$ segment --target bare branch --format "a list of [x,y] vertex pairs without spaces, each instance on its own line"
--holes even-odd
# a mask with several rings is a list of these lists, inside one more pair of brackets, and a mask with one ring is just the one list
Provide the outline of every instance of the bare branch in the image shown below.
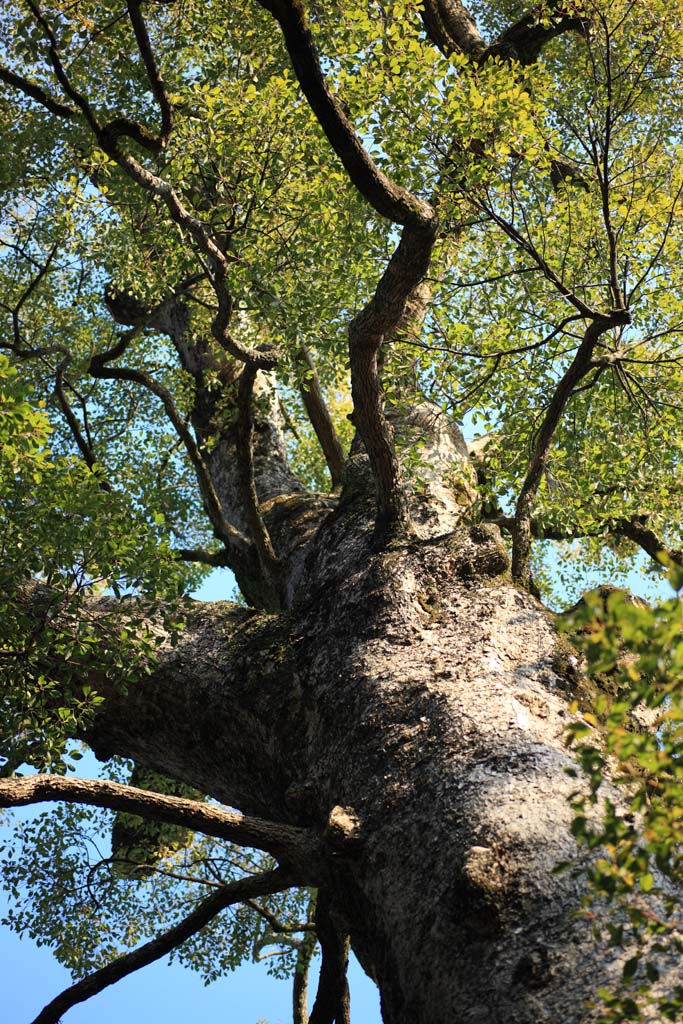
[[312,865],[311,875],[315,875],[320,846],[314,831],[247,816],[193,800],[162,794],[105,780],[92,780],[69,778],[52,775],[35,776],[0,780],[0,807],[24,806],[42,802],[60,801],[102,807],[172,824],[241,845],[265,850],[277,859],[295,866],[298,879],[306,884],[301,877],[303,865]]
[[114,961],[68,988],[48,1004],[34,1020],[32,1024],[58,1024],[62,1015],[73,1006],[90,998],[134,972],[154,962],[175,949],[205,926],[224,909],[249,897],[275,893],[289,888],[293,883],[287,873],[280,868],[272,871],[231,882],[210,896],[177,925],[136,949]]

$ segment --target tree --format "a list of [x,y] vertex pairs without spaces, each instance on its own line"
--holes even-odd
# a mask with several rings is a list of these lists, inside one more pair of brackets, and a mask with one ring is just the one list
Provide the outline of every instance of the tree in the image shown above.
[[[309,1024],[349,1020],[345,970],[349,944],[380,989],[385,1022],[578,1021],[638,1013],[637,1000],[676,1017],[675,941],[666,943],[672,860],[661,857],[639,896],[642,918],[661,927],[657,940],[615,913],[611,947],[598,944],[581,902],[605,866],[596,856],[598,782],[607,795],[615,849],[633,823],[628,798],[607,783],[615,767],[598,755],[596,690],[550,610],[554,542],[563,565],[626,572],[641,548],[658,565],[680,566],[681,299],[676,290],[681,235],[680,4],[653,0],[547,0],[529,9],[513,0],[464,7],[456,0],[347,0],[318,9],[301,1],[36,3],[3,7],[3,226],[2,499],[4,806],[55,800],[63,804],[11,876],[46,894],[45,848],[65,850],[53,874],[75,872],[73,837],[115,811],[106,887],[86,876],[70,925],[37,911],[29,921],[84,978],[36,1018],[55,1022],[72,1004],[204,930],[193,952],[210,975],[267,922],[269,940],[289,941],[297,1023],[308,1017],[302,995],[314,934],[322,951],[321,980]],[[102,967],[113,951],[100,906],[128,919],[132,946],[162,905],[169,930]],[[199,606],[183,598],[209,566],[231,568],[240,600]],[[109,780],[68,778],[74,738],[111,763]],[[594,788],[582,789],[566,739],[576,710],[588,712],[574,729]],[[615,632],[606,627],[622,689],[639,669],[623,669]],[[621,978],[640,985],[628,1001],[609,1001]],[[219,911],[241,903],[226,935]],[[457,423],[478,435],[468,449]]]

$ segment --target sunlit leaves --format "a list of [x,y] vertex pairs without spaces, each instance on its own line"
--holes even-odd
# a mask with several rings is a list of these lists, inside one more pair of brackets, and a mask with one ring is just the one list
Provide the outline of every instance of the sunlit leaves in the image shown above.
[[[100,473],[69,456],[53,455],[49,447],[50,429],[44,412],[30,407],[26,385],[18,383],[16,374],[0,356],[0,578],[1,582],[0,675],[2,682],[2,723],[0,754],[9,771],[26,761],[63,772],[66,735],[85,722],[100,701],[95,686],[68,682],[81,676],[83,667],[89,664],[92,678],[115,674],[123,686],[145,670],[157,642],[143,621],[153,606],[129,607],[133,617],[120,622],[113,608],[110,615],[88,615],[84,603],[90,593],[102,593],[108,586],[115,594],[144,592],[150,603],[155,597],[177,598],[184,588],[186,573],[170,552],[162,518],[151,522],[134,513],[124,495],[102,489]],[[47,667],[48,660],[55,666],[53,675]]]
[[[632,600],[624,591],[604,589],[588,595],[570,625],[585,656],[588,670],[600,683],[601,692],[592,711],[586,711],[566,730],[588,782],[588,791],[580,789],[574,800],[573,832],[580,842],[599,854],[586,867],[592,894],[586,905],[599,937],[617,949],[635,939],[638,952],[624,963],[622,979],[627,993],[601,992],[604,1004],[600,1019],[605,1022],[636,1018],[640,1008],[654,1001],[664,1019],[677,1019],[681,1008],[680,993],[663,1003],[649,990],[658,978],[657,961],[681,954],[679,901],[669,883],[680,886],[683,876],[683,644],[681,637],[683,613],[679,594],[653,608]],[[624,788],[630,801],[630,814],[619,814],[605,781],[611,765],[616,765],[616,784]],[[660,903],[644,905],[640,895],[658,894]],[[677,567],[671,577],[677,590],[683,581]]]

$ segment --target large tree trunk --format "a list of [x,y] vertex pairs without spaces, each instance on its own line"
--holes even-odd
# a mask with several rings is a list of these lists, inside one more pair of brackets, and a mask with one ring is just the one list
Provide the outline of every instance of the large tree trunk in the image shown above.
[[[509,583],[506,554],[494,527],[461,527],[435,539],[398,541],[383,550],[375,549],[370,517],[348,501],[324,522],[310,551],[288,616],[267,616],[226,604],[199,606],[176,650],[168,648],[154,677],[106,704],[87,739],[100,755],[123,754],[173,775],[246,812],[318,830],[323,837],[324,867],[312,866],[310,880],[331,894],[333,919],[346,932],[364,968],[378,982],[386,1024],[476,1022],[575,1022],[589,1020],[585,1005],[599,984],[615,980],[620,965],[595,949],[588,924],[575,916],[583,892],[572,876],[552,873],[558,862],[575,856],[567,797],[574,783],[564,772],[571,760],[562,740],[569,706],[551,617],[534,598]],[[295,865],[297,877],[306,876],[306,866]]]

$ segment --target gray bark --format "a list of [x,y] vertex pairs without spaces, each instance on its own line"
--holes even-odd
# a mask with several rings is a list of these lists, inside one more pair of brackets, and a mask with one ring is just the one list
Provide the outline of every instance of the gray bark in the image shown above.
[[379,985],[386,1024],[581,1023],[592,1019],[586,1005],[599,984],[617,984],[622,962],[595,947],[589,925],[574,916],[581,904],[581,884],[569,874],[554,875],[555,864],[578,855],[570,834],[568,796],[574,784],[564,772],[572,762],[562,739],[568,716],[567,680],[557,673],[557,640],[551,617],[534,598],[509,582],[507,557],[495,527],[457,525],[450,533],[398,541],[384,551],[374,548],[372,525],[373,501],[348,489],[338,509],[320,525],[300,569],[289,613],[278,617],[220,604],[197,607],[178,648],[165,650],[153,677],[106,703],[87,738],[98,754],[131,756],[247,813],[319,831],[326,852],[324,866],[311,866],[315,884],[324,884],[339,932],[348,932],[357,957]]

